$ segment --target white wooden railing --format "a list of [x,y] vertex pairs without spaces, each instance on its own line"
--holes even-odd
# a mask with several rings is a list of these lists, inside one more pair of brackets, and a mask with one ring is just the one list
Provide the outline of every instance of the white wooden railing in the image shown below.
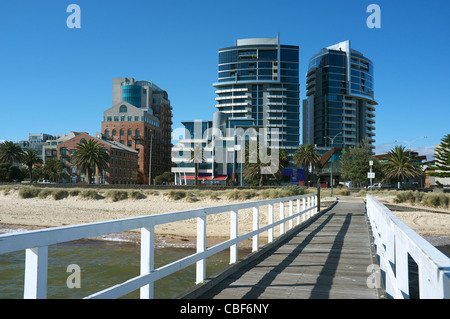
[[[242,241],[252,237],[252,251],[258,250],[260,233],[268,230],[268,243],[272,242],[274,238],[274,227],[279,226],[279,235],[285,234],[285,225],[287,221],[289,229],[293,228],[294,218],[298,225],[317,213],[317,194],[304,195],[203,208],[131,218],[77,225],[52,228],[7,235],[0,235],[0,254],[16,251],[25,250],[25,266],[24,299],[47,298],[48,246],[59,243],[137,229],[141,229],[140,262],[140,275],[129,280],[86,297],[87,299],[98,298],[118,298],[140,288],[140,297],[144,299],[153,298],[153,285],[155,281],[193,264],[196,263],[196,284],[204,281],[206,274],[206,258],[225,249],[230,247],[230,263],[236,263],[238,254],[237,245]],[[197,218],[197,249],[196,253],[154,270],[154,252],[155,226],[162,224],[185,220]],[[230,239],[211,247],[206,248],[206,227],[207,215],[230,212]],[[238,216],[239,210],[253,208],[253,230],[243,235],[238,235]],[[268,206],[268,224],[263,226],[259,225],[259,209],[263,206]],[[279,204],[279,219],[274,221],[274,204]],[[288,201],[288,216],[285,216],[285,205]],[[294,214],[294,201],[296,201],[296,211]]]
[[408,260],[408,254],[412,257],[418,266],[419,286],[419,297],[425,299],[446,299],[450,298],[450,259],[405,224],[391,212],[388,208],[378,201],[371,195],[367,194],[366,200],[367,212],[370,222],[381,270],[385,273],[385,277],[384,281],[386,292],[392,298],[406,299],[410,298],[409,289]]

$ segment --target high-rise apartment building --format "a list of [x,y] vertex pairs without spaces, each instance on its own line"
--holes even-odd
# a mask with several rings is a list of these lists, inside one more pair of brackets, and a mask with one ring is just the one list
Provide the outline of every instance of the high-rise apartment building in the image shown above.
[[279,148],[286,149],[291,156],[299,144],[299,47],[291,45],[281,45],[279,36],[275,38],[257,38],[236,40],[235,46],[227,47],[219,49],[218,80],[214,85],[216,89],[216,108],[221,112],[227,114],[227,128],[243,125],[247,126],[271,128],[278,128],[280,132],[279,141]]
[[[200,182],[216,184],[223,184],[227,181],[232,185],[243,185],[243,152],[246,140],[258,140],[259,145],[271,149],[285,149],[291,157],[299,145],[299,46],[281,45],[279,36],[275,38],[257,38],[236,40],[235,46],[219,49],[218,80],[214,85],[216,89],[216,109],[212,121],[194,121],[182,122],[186,130],[185,135],[173,149],[173,160],[178,166],[172,168],[177,184],[192,184],[195,177],[195,166],[189,153],[185,159],[185,151],[192,152],[197,145],[201,145],[204,151],[202,161],[197,167],[197,177]],[[290,183],[296,183],[298,177],[291,168],[287,174]],[[273,152],[273,156],[279,152]]]
[[113,78],[113,96],[112,107],[104,111],[101,132],[105,137],[138,150],[138,165],[137,184],[149,184],[149,177],[153,183],[155,177],[171,169],[171,147],[172,107],[167,93],[150,81],[136,81],[132,78]]
[[359,52],[351,48],[350,41],[345,41],[321,50],[310,59],[306,81],[307,97],[303,102],[303,144],[316,144],[319,153],[323,154],[333,147],[342,147],[355,146],[359,143],[367,140],[373,149],[375,124],[374,115],[375,107],[378,103],[374,100],[374,74],[372,61]]

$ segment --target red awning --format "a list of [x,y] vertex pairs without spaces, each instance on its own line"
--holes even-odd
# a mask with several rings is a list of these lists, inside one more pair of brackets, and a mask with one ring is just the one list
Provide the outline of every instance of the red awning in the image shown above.
[[[198,180],[211,180],[212,178],[212,176],[198,176]],[[182,174],[181,178],[183,179],[190,180],[195,180],[195,176],[184,176]],[[227,178],[227,176],[219,176],[217,177],[216,177],[212,180],[226,180]]]

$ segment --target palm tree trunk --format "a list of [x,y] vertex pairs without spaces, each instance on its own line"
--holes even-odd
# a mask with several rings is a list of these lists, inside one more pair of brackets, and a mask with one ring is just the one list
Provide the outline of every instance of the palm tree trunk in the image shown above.
[[28,166],[29,172],[30,181],[34,180],[33,179],[32,174],[32,165],[30,166]]
[[198,183],[198,163],[195,163],[195,185],[199,184]]

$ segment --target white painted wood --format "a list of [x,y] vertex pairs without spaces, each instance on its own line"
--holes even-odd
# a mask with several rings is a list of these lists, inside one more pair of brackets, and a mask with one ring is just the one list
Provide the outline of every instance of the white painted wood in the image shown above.
[[[206,216],[201,216],[203,217],[197,217],[197,253],[201,253],[205,251],[206,249]],[[203,282],[206,276],[206,261],[207,260],[203,259],[196,262],[196,284]]]
[[[274,204],[269,204],[268,207],[268,225],[272,225],[274,221]],[[269,243],[273,242],[274,236],[274,231],[272,226],[268,231],[268,243]]]
[[[140,272],[140,276],[144,275],[149,274],[154,271],[154,257],[155,253],[154,248],[154,226],[141,228],[141,249]],[[154,293],[154,286],[153,282],[152,282],[140,288],[140,299],[153,299]]]
[[394,298],[408,298],[408,280],[407,276],[408,270],[407,253],[411,256],[417,264],[419,269],[419,287],[420,297],[425,299],[430,298],[450,298],[450,259],[405,224],[381,203],[368,193],[366,198],[367,206],[367,214],[369,218],[373,234],[374,242],[377,247],[377,253],[380,259],[380,267],[385,273],[385,285],[387,294]]
[[[293,200],[289,200],[289,209],[288,216],[292,216],[293,214]],[[291,218],[288,223],[289,230],[293,228],[293,221]]]
[[[283,200],[279,205],[280,205],[279,212],[280,216],[279,217],[280,220],[284,220],[285,216],[285,214],[284,210],[285,204]],[[285,224],[281,222],[279,230],[279,234],[280,236],[284,234],[285,232]]]
[[[253,231],[257,231],[259,228],[259,207],[253,207]],[[253,236],[252,241],[252,252],[254,252],[258,250],[259,244],[259,238],[258,234],[257,234]]]
[[[237,238],[238,232],[238,210],[233,210],[231,211],[230,212],[230,239],[234,239]],[[237,244],[235,244],[230,247],[230,264],[236,263],[238,255],[238,251]]]
[[[302,198],[302,211],[306,211],[306,198]],[[306,214],[303,214],[302,217],[302,222],[305,222],[306,218]]]
[[26,249],[25,258],[25,266],[24,289],[24,299],[45,299],[47,296],[47,283],[48,261],[48,245],[43,247],[38,247],[30,248]]

